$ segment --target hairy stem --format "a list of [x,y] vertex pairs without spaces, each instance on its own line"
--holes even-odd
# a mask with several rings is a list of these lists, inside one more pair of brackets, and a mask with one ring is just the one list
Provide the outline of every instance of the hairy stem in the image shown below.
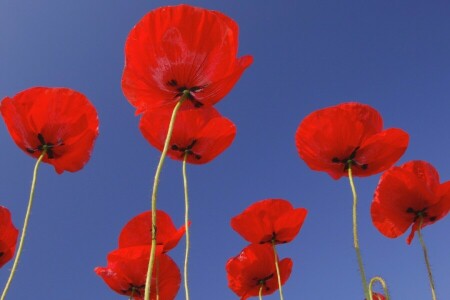
[[279,288],[280,300],[284,300],[284,298],[282,288],[280,271],[278,261],[278,257],[276,249],[275,241],[272,241],[272,246],[274,253],[275,260],[275,264],[277,275],[278,284]]
[[27,230],[28,224],[34,198],[35,184],[36,186],[38,168],[45,155],[47,151],[47,149],[45,146],[36,163],[34,168],[32,181],[31,186],[29,199],[21,235],[18,248],[14,262],[8,279],[3,291],[0,300],[4,300],[9,289],[17,268],[23,248],[25,238]]
[[425,244],[423,238],[421,231],[423,222],[423,216],[421,216],[418,231],[419,240],[422,247],[427,270],[430,284],[432,296],[432,300],[436,300],[435,283],[434,283],[430,262],[429,264],[428,252]]
[[[376,276],[372,278],[371,279],[369,283],[369,292],[371,296],[373,292],[373,284],[378,281],[381,285],[383,289],[384,297],[385,295],[386,300],[390,300],[390,297],[388,289],[386,283],[382,277]],[[376,300],[378,300],[377,298]]]
[[359,269],[365,297],[367,299],[372,300],[372,296],[369,292],[368,286],[361,254],[359,245],[357,229],[357,200],[358,202],[355,186],[353,181],[352,170],[351,162],[349,162],[348,171],[348,175],[351,188],[353,196],[353,207],[352,211],[353,219],[353,231],[354,247],[356,252]]
[[182,104],[188,95],[188,92],[184,92],[183,95],[174,108],[172,113],[165,142],[155,174],[153,186],[151,202],[152,218],[152,239],[150,255],[149,263],[147,273],[145,288],[144,299],[147,300],[150,300],[151,282],[153,267],[155,262],[156,248],[156,242],[157,228],[156,224],[157,212],[156,204],[158,187],[159,183],[160,174],[168,151],[171,138],[175,122],[176,116]]
[[188,186],[186,170],[186,162],[188,154],[189,153],[185,153],[182,166],[183,180],[184,185],[185,207],[185,223],[186,247],[185,251],[184,270],[184,278],[185,292],[185,296],[186,300],[189,300],[188,275],[188,261],[190,248],[190,244],[189,221],[188,222],[189,215],[189,205],[188,190]]

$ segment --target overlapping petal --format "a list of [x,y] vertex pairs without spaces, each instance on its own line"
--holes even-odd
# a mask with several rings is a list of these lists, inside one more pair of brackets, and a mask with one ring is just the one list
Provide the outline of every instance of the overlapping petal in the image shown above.
[[245,239],[251,243],[273,243],[277,244],[290,242],[294,239],[300,230],[303,224],[307,214],[307,210],[303,208],[294,208],[289,201],[282,199],[266,199],[255,203],[250,206],[242,213],[232,218],[231,223],[232,228],[237,232]]
[[6,207],[0,206],[0,268],[13,258],[15,251],[18,234],[18,231],[12,222],[11,215],[10,211]]
[[[186,159],[188,163],[197,164],[203,164],[209,162],[215,158],[228,148],[232,143],[236,134],[236,127],[231,121],[223,117],[212,107],[206,107],[198,110],[185,110],[178,113],[175,123],[168,153],[168,156],[176,160],[183,160],[186,152],[188,154]],[[157,149],[162,151],[167,134],[169,124],[171,115],[171,110],[166,109],[156,112],[148,112],[143,115],[140,124],[140,130],[149,143]]]
[[407,240],[408,244],[412,241],[414,234],[418,229],[422,218],[422,228],[433,223],[446,216],[450,209],[450,181],[440,184],[438,173],[432,165],[423,161],[411,161],[399,167],[394,167],[385,172],[381,177],[375,193],[374,199],[371,206],[371,214],[373,223],[378,230],[384,235],[391,238],[397,237],[405,233],[408,228],[412,226],[411,232]]
[[233,20],[219,12],[208,10],[187,5],[178,5],[158,8],[148,13],[131,31],[127,39],[125,49],[125,67],[122,79],[122,87],[126,97],[139,113],[167,106],[173,108],[184,90],[188,90],[190,94],[189,99],[183,104],[183,108],[188,108],[212,105],[222,99],[231,89],[238,80],[244,71],[253,61],[251,55],[236,59],[238,44],[238,26]]
[[[258,296],[260,288],[262,287],[262,295],[269,295],[273,293],[279,288],[275,264],[275,256],[271,245],[267,244],[252,244],[243,249],[239,255],[227,261],[226,268],[229,288],[243,300],[247,299],[250,297]],[[293,263],[291,259],[286,258],[279,261],[280,276],[282,286],[287,281],[291,273]]]
[[95,108],[83,94],[67,88],[57,88],[35,87],[21,92],[12,98],[7,97],[1,102],[0,109],[8,130],[17,146],[29,155],[36,158],[40,156],[45,146],[48,152],[42,160],[47,163],[53,165],[57,173],[65,171],[74,172],[80,170],[88,161],[96,138],[98,134],[98,117]]
[[[147,271],[150,253],[150,246],[138,246],[116,249],[108,254],[106,267],[99,267],[95,268],[95,272],[100,276],[111,289],[120,294],[129,296],[133,295],[132,299],[139,300],[144,299],[144,294]],[[181,276],[178,268],[174,261],[167,255],[162,253],[163,247],[157,245],[156,261],[155,268],[152,274],[152,287],[156,287],[151,290],[150,299],[173,300],[177,295],[181,281]]]
[[[123,228],[119,236],[119,248],[123,248],[135,246],[151,245],[152,225],[151,211],[146,211],[132,218]],[[157,240],[156,244],[163,247],[163,252],[167,252],[175,247],[184,234],[186,229],[184,225],[177,229],[174,224],[170,216],[162,210],[157,210],[157,224],[156,222],[157,232],[156,238]]]
[[399,129],[390,129],[383,131],[383,125],[381,116],[376,110],[367,105],[356,103],[345,103],[326,108],[313,112],[304,119],[299,126],[296,133],[296,145],[300,156],[312,170],[327,172],[332,178],[337,179],[347,175],[347,171],[350,161],[354,176],[369,176],[386,170],[396,162],[406,150],[409,140],[408,134]]

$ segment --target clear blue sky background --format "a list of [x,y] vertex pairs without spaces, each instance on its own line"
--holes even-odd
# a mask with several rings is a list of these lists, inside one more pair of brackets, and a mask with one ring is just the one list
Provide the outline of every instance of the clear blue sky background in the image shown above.
[[[280,257],[291,257],[294,261],[294,270],[284,289],[286,300],[308,299],[363,299],[351,232],[351,195],[347,179],[335,181],[325,174],[311,171],[298,156],[294,142],[294,134],[301,119],[316,109],[351,100],[373,105],[383,115],[386,127],[399,127],[409,132],[411,144],[399,163],[415,159],[428,160],[437,168],[443,181],[450,179],[450,4],[447,0],[424,1],[293,1],[185,1],[189,4],[222,11],[240,24],[240,54],[252,54],[255,61],[232,91],[216,108],[237,124],[238,132],[235,142],[225,153],[208,165],[188,167],[192,215],[191,298],[195,300],[211,299],[224,300],[237,298],[228,288],[224,266],[228,258],[237,254],[247,243],[229,227],[229,220],[255,201],[273,197],[289,199],[296,207],[305,207],[310,211],[301,233],[294,242],[279,247]],[[130,29],[149,11],[159,6],[180,3],[175,1],[107,0],[1,0],[0,5],[0,99],[33,86],[61,86],[73,88],[85,94],[97,108],[100,119],[100,133],[91,160],[82,171],[58,176],[50,165],[41,166],[29,233],[20,266],[8,298],[14,300],[49,299],[124,299],[108,288],[93,271],[94,267],[106,265],[106,254],[115,248],[120,230],[129,219],[150,207],[150,189],[159,153],[148,145],[139,132],[134,111],[122,94],[120,83],[124,62],[124,43]],[[394,300],[422,300],[431,298],[421,249],[417,239],[408,247],[403,236],[397,239],[387,239],[374,228],[370,219],[369,208],[379,175],[356,181],[360,202],[360,242],[368,276],[383,275],[388,283]],[[16,226],[22,225],[34,161],[16,147],[2,122],[0,124],[0,204],[11,208]],[[446,218],[422,231],[428,246],[439,299],[450,299],[450,219]],[[158,206],[171,214],[178,227],[183,221],[183,193],[180,163],[168,160],[162,175]],[[181,267],[184,248],[183,242],[170,253]],[[1,286],[5,282],[11,263],[0,270]],[[177,299],[185,299],[181,289]],[[277,294],[266,299],[279,299]]]

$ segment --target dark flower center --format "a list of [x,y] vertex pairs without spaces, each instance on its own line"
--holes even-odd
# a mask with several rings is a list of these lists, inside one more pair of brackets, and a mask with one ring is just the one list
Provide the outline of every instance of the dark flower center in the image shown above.
[[201,155],[197,154],[196,153],[192,151],[192,149],[197,142],[198,141],[194,139],[191,143],[191,144],[186,147],[180,147],[175,144],[174,143],[171,147],[172,150],[181,152],[181,157],[184,157],[185,154],[194,156],[197,160],[201,159]]
[[145,284],[140,286],[136,286],[132,284],[129,284],[130,286],[128,290],[123,290],[121,291],[125,294],[129,293],[134,296],[142,296],[141,294],[144,289],[145,289]]
[[4,252],[0,252],[0,256],[1,258],[4,254]]
[[253,279],[256,283],[257,286],[264,286],[264,287],[266,291],[270,290],[270,289],[266,284],[266,282],[274,277],[274,275],[273,273],[261,279],[257,278],[253,278]]
[[438,218],[435,216],[428,216],[427,208],[425,208],[421,210],[414,210],[414,209],[410,207],[408,208],[407,208],[406,212],[414,215],[414,219],[413,222],[415,222],[420,218],[428,218],[429,221],[433,222]]
[[332,160],[333,163],[343,164],[344,166],[344,171],[347,171],[351,166],[355,166],[359,167],[364,170],[365,170],[368,168],[368,164],[362,164],[356,161],[355,159],[357,150],[359,149],[359,145],[358,147],[356,147],[350,155],[349,157],[342,159],[337,158],[339,157],[334,157]]
[[40,145],[35,148],[26,148],[26,151],[30,153],[34,153],[39,150],[42,154],[42,151],[46,150],[47,156],[49,159],[53,159],[55,155],[53,148],[64,145],[63,141],[59,140],[56,144],[46,142],[45,139],[41,133],[40,132],[37,136],[37,137],[40,143]]
[[278,241],[277,236],[275,232],[272,232],[272,236],[269,239],[263,240],[260,241],[260,244],[268,243],[277,244],[283,244],[288,242],[286,241],[279,240]]
[[181,85],[179,85],[177,81],[174,79],[172,79],[166,83],[171,87],[174,88],[176,93],[175,98],[185,96],[187,100],[191,101],[196,108],[202,107],[204,105],[197,98],[196,100],[195,93],[196,93],[202,90],[206,87],[206,85],[189,87]]

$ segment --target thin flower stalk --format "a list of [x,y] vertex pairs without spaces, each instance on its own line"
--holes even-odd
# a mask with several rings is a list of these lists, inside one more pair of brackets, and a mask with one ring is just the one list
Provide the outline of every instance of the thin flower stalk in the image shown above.
[[188,300],[190,299],[189,295],[188,280],[188,262],[190,247],[190,237],[188,220],[189,216],[189,206],[188,189],[188,185],[186,169],[186,161],[189,154],[186,152],[184,155],[184,157],[182,165],[183,181],[184,186],[185,206],[185,224],[186,232],[185,230],[186,240],[185,258],[184,263],[184,275],[185,295],[185,299]]
[[389,291],[387,287],[386,283],[382,277],[376,276],[372,278],[371,279],[369,283],[369,291],[370,295],[373,295],[373,284],[378,281],[381,284],[385,298],[387,299],[385,300],[390,300],[390,296]]
[[428,256],[428,252],[425,244],[423,238],[421,231],[423,220],[423,216],[421,216],[418,231],[418,235],[420,243],[422,247],[425,261],[427,269],[430,285],[432,295],[432,299],[435,300],[437,299],[435,289],[435,285]]
[[262,294],[263,286],[264,286],[262,283],[259,289],[259,300],[262,300]]
[[4,300],[9,289],[16,271],[18,264],[23,248],[23,246],[27,230],[29,219],[31,212],[34,197],[35,185],[36,185],[38,168],[40,164],[47,152],[47,147],[43,147],[42,152],[37,161],[34,168],[28,204],[21,235],[17,252],[10,274],[1,296],[0,300]]
[[284,296],[283,295],[281,279],[280,271],[278,261],[278,257],[276,249],[275,241],[272,241],[272,246],[274,253],[275,260],[275,264],[277,275],[278,284],[280,297],[280,300],[284,300]]
[[352,174],[352,162],[350,159],[348,162],[348,176],[353,196],[353,208],[352,212],[353,220],[353,231],[354,247],[356,252],[358,264],[364,291],[365,299],[369,299],[372,300],[372,296],[369,292],[369,288],[368,286],[361,254],[359,245],[357,229],[357,196]]
[[176,116],[181,106],[184,101],[189,95],[189,91],[185,90],[173,110],[169,125],[167,134],[163,150],[161,154],[160,158],[155,174],[151,201],[152,219],[152,240],[149,263],[146,280],[145,291],[144,296],[144,300],[150,300],[151,282],[153,267],[155,262],[156,248],[156,236],[157,232],[156,223],[157,210],[156,206],[157,194],[158,187],[160,174],[169,148],[170,141],[174,126],[175,122]]

